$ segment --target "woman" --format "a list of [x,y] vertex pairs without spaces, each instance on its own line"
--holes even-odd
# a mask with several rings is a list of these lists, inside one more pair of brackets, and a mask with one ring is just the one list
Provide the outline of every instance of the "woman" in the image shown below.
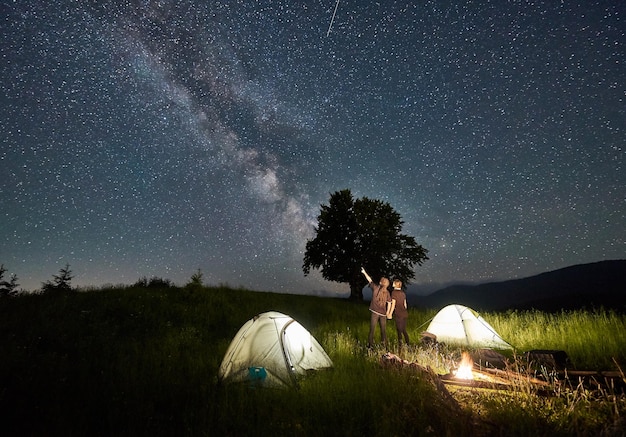
[[385,346],[385,349],[388,349],[388,344],[386,332],[386,318],[390,296],[387,288],[389,285],[389,280],[383,276],[377,285],[362,267],[361,271],[367,280],[372,291],[372,299],[369,308],[371,313],[370,320],[370,329],[368,339],[368,348],[373,348],[374,334],[377,325],[380,325],[381,335],[381,339]]
[[398,337],[398,345],[401,349],[403,339],[408,346],[409,342],[409,337],[406,330],[408,315],[406,295],[402,288],[402,282],[396,278],[393,282],[393,290],[391,296],[391,301],[387,313],[387,318],[390,319],[395,315],[395,321]]

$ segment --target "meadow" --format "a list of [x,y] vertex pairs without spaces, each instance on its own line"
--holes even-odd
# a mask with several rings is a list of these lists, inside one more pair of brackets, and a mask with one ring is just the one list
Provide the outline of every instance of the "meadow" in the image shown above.
[[[626,404],[623,386],[555,382],[550,395],[538,394],[531,385],[506,391],[446,389],[437,376],[451,370],[459,351],[436,351],[414,345],[401,351],[403,358],[432,368],[428,373],[405,368],[390,368],[381,365],[382,348],[371,351],[365,348],[369,326],[367,304],[338,299],[248,291],[225,286],[185,288],[165,287],[112,286],[74,292],[23,295],[0,299],[0,434],[10,436],[170,436],[234,436],[257,435],[294,436],[363,435],[380,436],[547,435],[553,436],[624,435]],[[334,368],[309,375],[294,389],[269,389],[217,383],[217,372],[227,346],[242,324],[255,315],[272,309],[294,317],[317,338],[334,362]],[[548,314],[537,311],[480,314],[520,353],[532,349],[556,349],[566,351],[574,368],[589,370],[626,370],[626,315],[600,310]],[[436,309],[410,309],[409,336],[417,341]],[[388,325],[390,348],[396,348],[393,324]]]

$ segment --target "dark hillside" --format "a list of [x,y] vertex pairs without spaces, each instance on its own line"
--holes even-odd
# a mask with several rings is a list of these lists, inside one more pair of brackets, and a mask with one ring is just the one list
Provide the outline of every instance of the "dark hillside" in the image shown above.
[[[623,435],[624,423],[626,400],[622,394],[608,392],[603,400],[581,403],[582,395],[566,393],[542,400],[529,385],[504,394],[453,391],[447,389],[442,379],[460,358],[460,350],[413,346],[401,349],[410,365],[391,363],[382,344],[366,348],[370,319],[367,303],[347,300],[260,292],[222,287],[180,288],[166,285],[155,288],[138,286],[95,289],[90,291],[19,295],[0,298],[0,404],[2,437],[45,436],[135,437],[204,436],[346,436],[433,435],[437,436],[546,435],[555,436]],[[219,368],[229,344],[242,325],[254,315],[272,310],[291,315],[315,336],[334,362],[332,370],[313,372],[299,380],[298,389],[262,389],[253,380],[248,384],[223,384],[218,380]],[[587,369],[612,369],[614,364],[626,362],[626,315],[580,315],[574,330],[559,313],[550,323],[568,326],[567,336],[549,344],[567,352],[570,359]],[[492,318],[507,340],[525,350],[531,345],[541,346],[545,317],[522,314],[518,317]],[[433,312],[411,307],[409,327],[411,338],[419,338],[420,326]],[[391,348],[395,349],[394,325],[386,324]],[[576,344],[569,343],[569,336],[577,336]],[[527,332],[538,333],[528,340]]]
[[544,311],[574,310],[584,308],[588,309],[602,307],[622,312],[626,311],[626,260],[613,260],[573,266],[521,279],[475,285],[460,285],[447,287],[432,294],[418,299],[416,305],[428,308],[439,308],[452,303],[464,304],[477,310],[488,311],[515,309],[536,309]]

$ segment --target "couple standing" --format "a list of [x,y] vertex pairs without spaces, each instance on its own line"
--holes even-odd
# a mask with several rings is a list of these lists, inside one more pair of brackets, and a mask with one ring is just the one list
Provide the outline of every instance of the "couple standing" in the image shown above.
[[373,346],[376,325],[380,326],[382,340],[387,350],[388,344],[386,332],[386,321],[395,315],[395,321],[398,337],[398,346],[401,347],[403,338],[407,345],[409,344],[409,338],[406,329],[408,314],[407,308],[406,295],[402,288],[402,282],[396,278],[393,282],[393,290],[391,296],[388,290],[389,280],[383,276],[377,285],[374,283],[363,267],[361,271],[367,280],[372,291],[372,298],[369,309],[371,313],[369,337],[368,338],[368,349]]

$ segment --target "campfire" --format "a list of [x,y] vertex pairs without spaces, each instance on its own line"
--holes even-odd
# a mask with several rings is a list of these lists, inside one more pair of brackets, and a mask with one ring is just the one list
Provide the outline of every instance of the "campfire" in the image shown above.
[[[538,392],[549,394],[549,382],[541,381],[526,373],[521,373],[508,369],[503,370],[487,367],[481,364],[475,364],[471,353],[463,351],[461,355],[461,362],[446,375],[438,375],[436,379],[443,383],[440,387],[445,389],[444,384],[461,388],[499,390],[516,390],[521,389],[526,390],[531,387]],[[423,366],[415,362],[409,362],[392,353],[387,353],[382,356],[382,364],[416,369],[426,375],[434,375],[433,371],[427,366]]]
[[475,368],[474,360],[470,353],[466,351],[462,351],[461,355],[461,359],[456,369],[453,368],[448,374],[441,377],[445,383],[459,386],[468,387],[481,388],[504,389],[511,384],[512,373],[495,369],[489,369],[482,366]]
[[473,366],[473,362],[472,358],[468,352],[462,351],[462,358],[460,363],[458,367],[454,373],[454,377],[458,379],[469,380],[474,380],[473,370],[472,372]]
[[495,390],[507,390],[526,389],[532,386],[535,390],[539,391],[548,387],[548,382],[541,381],[526,373],[519,373],[513,370],[508,369],[504,370],[475,365],[474,360],[470,353],[463,351],[457,368],[452,370],[449,374],[441,376],[442,381],[447,384],[460,387],[488,389]]

